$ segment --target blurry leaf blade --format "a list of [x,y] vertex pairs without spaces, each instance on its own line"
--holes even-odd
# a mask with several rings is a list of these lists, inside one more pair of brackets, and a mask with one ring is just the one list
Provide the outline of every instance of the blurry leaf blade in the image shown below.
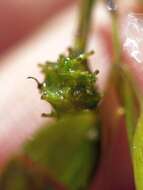
[[97,150],[95,145],[98,139],[91,139],[89,134],[91,130],[96,133],[96,130],[94,130],[94,120],[91,115],[87,114],[82,114],[84,115],[72,116],[68,117],[59,121],[48,128],[46,127],[40,130],[36,135],[32,141],[28,143],[25,147],[25,154],[32,160],[40,165],[47,168],[50,174],[55,178],[64,183],[69,189],[73,190],[77,190],[81,188],[86,188],[95,163],[97,154],[96,150]]
[[125,78],[123,85],[123,94],[125,110],[125,114],[127,129],[128,138],[130,146],[131,148],[133,141],[134,134],[135,130],[135,127],[137,123],[138,114],[139,110],[138,105],[139,101],[136,95],[135,88],[134,90],[134,86],[133,83],[132,85],[130,80]]
[[133,163],[134,167],[135,181],[136,186],[137,190],[142,190],[143,188],[143,112],[142,112],[140,117],[138,123],[134,138],[133,147]]

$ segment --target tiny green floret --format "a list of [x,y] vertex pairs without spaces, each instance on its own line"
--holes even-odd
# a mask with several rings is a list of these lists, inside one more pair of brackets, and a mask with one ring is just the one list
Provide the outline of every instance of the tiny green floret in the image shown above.
[[70,49],[68,56],[62,55],[60,55],[56,63],[48,62],[46,62],[46,64],[40,66],[45,77],[43,82],[39,87],[41,93],[41,97],[44,101],[45,100],[51,104],[56,112],[59,114],[72,112],[84,110],[90,110],[95,109],[99,101],[100,97],[95,86],[97,72],[93,73],[87,69],[87,65],[88,57],[94,52],[85,53],[77,55]]

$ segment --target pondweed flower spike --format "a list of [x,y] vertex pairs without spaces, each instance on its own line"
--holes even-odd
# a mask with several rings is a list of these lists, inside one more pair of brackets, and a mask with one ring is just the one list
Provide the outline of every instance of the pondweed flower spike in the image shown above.
[[58,116],[67,113],[89,109],[94,110],[99,102],[100,97],[95,86],[97,72],[93,73],[89,70],[88,65],[88,59],[94,52],[92,51],[85,53],[86,48],[87,44],[89,31],[90,27],[92,13],[95,0],[80,0],[79,22],[77,32],[75,36],[75,40],[73,48],[68,48],[67,55],[61,54],[55,63],[48,61],[44,65],[40,65],[40,66],[45,77],[43,83],[39,85],[42,99],[48,101],[53,107]]
[[38,86],[40,86],[41,98],[44,100],[48,101],[53,107],[55,111],[58,115],[62,115],[67,113],[71,113],[76,111],[80,111],[88,109],[93,110],[95,109],[100,99],[100,97],[95,86],[97,71],[96,73],[92,73],[86,69],[86,65],[88,57],[92,54],[90,53],[84,53],[74,57],[69,55],[67,56],[60,56],[55,64],[49,64],[49,63],[40,66],[45,77],[43,83]]
[[75,36],[75,41],[72,48],[68,49],[67,55],[61,54],[55,63],[48,61],[44,65],[39,65],[45,77],[43,82],[41,83],[33,77],[29,78],[36,81],[39,90],[40,90],[42,99],[45,100],[51,104],[55,112],[58,116],[68,113],[89,109],[94,110],[99,102],[100,97],[95,86],[97,71],[93,73],[89,70],[88,65],[88,58],[95,52],[92,51],[85,53],[86,48],[88,41],[88,36],[90,28],[91,18],[95,0],[80,0],[79,21],[77,32]]

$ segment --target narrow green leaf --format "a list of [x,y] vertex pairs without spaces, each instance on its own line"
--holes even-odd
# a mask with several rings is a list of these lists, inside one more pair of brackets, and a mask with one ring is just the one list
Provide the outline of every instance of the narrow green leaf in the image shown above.
[[129,77],[129,73],[127,72],[126,72],[122,74],[124,74],[124,76],[121,87],[122,91],[122,96],[123,102],[125,113],[126,124],[128,137],[130,147],[132,147],[134,134],[138,119],[139,115],[139,108],[138,103],[139,105],[139,100],[136,94],[136,90],[133,83],[132,82],[131,77]]
[[135,179],[136,189],[139,190],[143,190],[143,112],[142,112],[140,117],[138,121],[137,128],[134,136],[133,149],[133,159],[134,171]]
[[132,147],[134,134],[138,119],[140,111],[140,104],[139,91],[134,81],[128,68],[129,67],[118,65],[114,65],[112,72],[113,77],[114,85],[117,90],[120,102],[123,112],[126,124],[128,139],[130,148]]

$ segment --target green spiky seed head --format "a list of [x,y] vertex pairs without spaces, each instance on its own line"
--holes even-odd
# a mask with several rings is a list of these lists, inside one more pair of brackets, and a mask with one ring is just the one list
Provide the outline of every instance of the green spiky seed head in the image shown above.
[[95,87],[96,78],[96,74],[95,73],[91,73],[87,68],[87,61],[88,57],[92,54],[92,52],[78,55],[74,55],[70,50],[70,52],[68,56],[63,55],[59,56],[59,57],[56,63],[48,62],[47,61],[44,65],[40,65],[42,69],[42,71],[45,77],[43,83],[39,86],[40,90],[42,99],[45,100],[51,104],[57,113],[61,113],[68,112],[78,111],[86,109],[95,109],[100,98],[98,93]]

